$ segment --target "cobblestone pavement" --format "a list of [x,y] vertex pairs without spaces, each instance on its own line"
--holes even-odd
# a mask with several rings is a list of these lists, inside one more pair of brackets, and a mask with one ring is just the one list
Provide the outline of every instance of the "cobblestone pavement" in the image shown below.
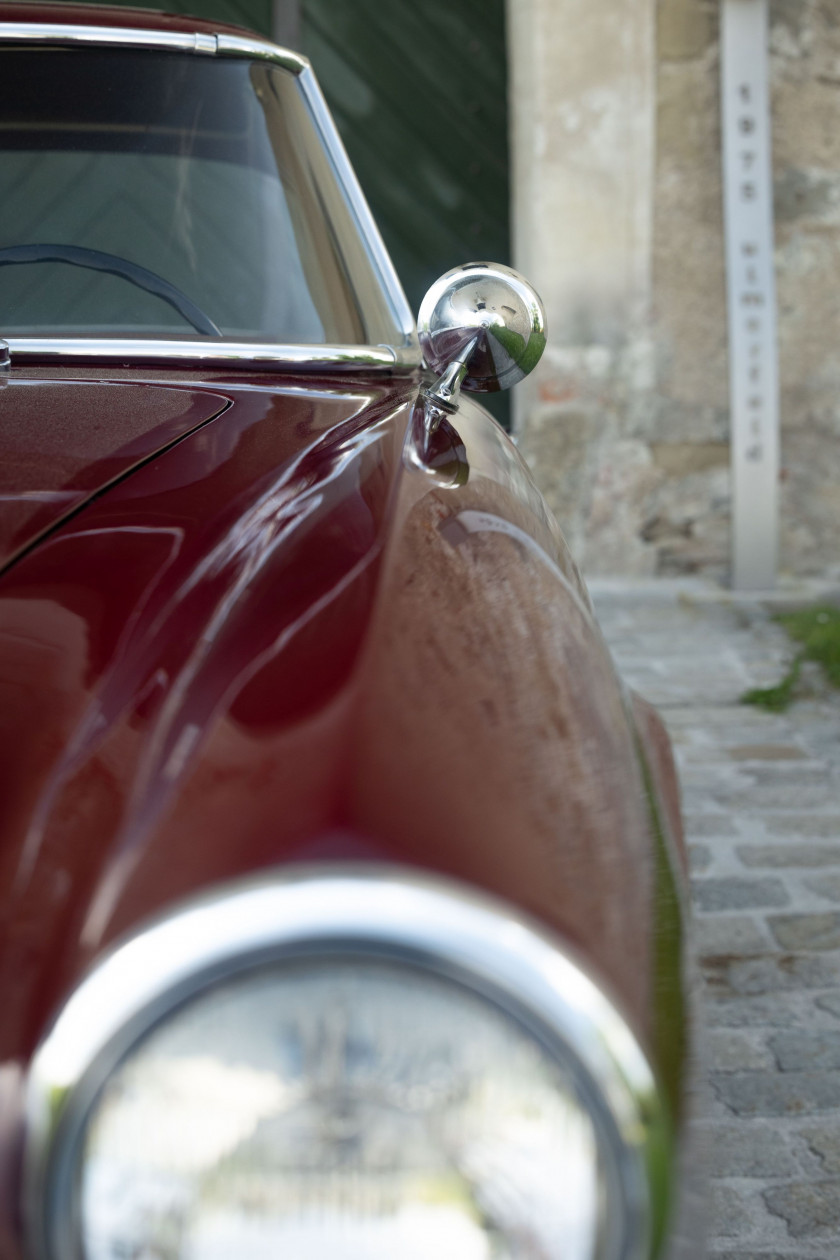
[[703,978],[708,1099],[701,1101],[700,1133],[709,1169],[708,1252],[721,1260],[837,1260],[840,1255],[840,694],[828,690],[817,672],[807,677],[810,693],[779,716],[738,703],[744,689],[777,683],[792,654],[791,644],[760,603],[736,599],[700,581],[641,583],[592,582],[592,594],[602,627],[624,678],[660,709],[670,729],[681,770],[684,814],[692,864],[696,946]]

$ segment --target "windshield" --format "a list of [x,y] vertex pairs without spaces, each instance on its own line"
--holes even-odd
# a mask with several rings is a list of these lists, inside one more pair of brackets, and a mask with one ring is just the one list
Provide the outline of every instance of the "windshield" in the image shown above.
[[112,48],[8,47],[0,55],[0,336],[227,338],[289,344],[400,344],[404,336],[394,323],[343,190],[338,185],[294,73],[272,63],[189,54]]

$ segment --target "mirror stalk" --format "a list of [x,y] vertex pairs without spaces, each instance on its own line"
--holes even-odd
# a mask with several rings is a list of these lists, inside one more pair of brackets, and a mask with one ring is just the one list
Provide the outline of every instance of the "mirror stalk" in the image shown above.
[[425,421],[427,430],[432,434],[445,416],[456,413],[459,406],[461,385],[467,375],[469,360],[478,343],[477,335],[464,349],[459,357],[451,362],[431,386],[421,390],[421,394],[427,405],[425,409]]

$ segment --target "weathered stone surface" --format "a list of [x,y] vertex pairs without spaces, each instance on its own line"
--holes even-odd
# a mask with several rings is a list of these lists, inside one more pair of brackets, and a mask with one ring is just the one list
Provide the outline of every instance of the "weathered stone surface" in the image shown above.
[[577,506],[580,510],[570,511],[563,506],[574,504],[580,495],[581,487],[591,483],[596,475],[595,461],[599,438],[603,427],[603,419],[578,405],[572,404],[545,403],[533,410],[527,429],[521,435],[520,448],[525,458],[538,473],[542,491],[562,521],[566,539],[574,555],[579,558],[583,555],[585,542],[584,531],[585,512],[588,504],[582,501]]
[[712,572],[722,577],[728,564],[729,544],[727,517],[730,499],[730,469],[713,467],[700,472],[673,478],[659,477],[644,499],[642,505],[644,513],[637,535],[651,548],[655,548],[655,573],[662,576],[673,576],[681,573]]
[[[718,428],[715,408],[728,406],[725,319],[715,327],[714,313],[725,316],[725,280],[722,245],[722,192],[717,140],[719,121],[719,92],[712,61],[703,58],[679,64],[660,63],[657,81],[657,158],[654,245],[654,282],[657,305],[658,370],[657,389],[668,408],[669,433],[661,435],[672,440],[727,441],[726,428]],[[696,338],[694,352],[689,340]]]
[[831,1071],[780,1073],[749,1072],[745,1073],[712,1073],[711,1084],[717,1096],[733,1113],[744,1116],[788,1116],[807,1115],[840,1109],[840,1074]]
[[833,813],[804,813],[792,812],[787,814],[758,815],[769,833],[787,837],[798,836],[840,840],[840,815]]
[[831,1260],[826,1252],[811,1252],[804,1253],[800,1250],[781,1252],[776,1250],[767,1251],[762,1246],[760,1250],[736,1251],[715,1249],[715,1251],[708,1254],[716,1260]]
[[785,1004],[778,993],[770,995],[725,997],[708,996],[704,1002],[704,1013],[709,1027],[747,1028],[786,1028],[799,1021],[801,1013],[796,1003]]
[[802,1166],[790,1144],[774,1125],[755,1120],[748,1124],[731,1121],[727,1123],[719,1123],[714,1126],[710,1171],[713,1178],[769,1178],[794,1177],[802,1174]]
[[737,1188],[713,1181],[711,1188],[710,1201],[711,1213],[714,1224],[713,1236],[727,1238],[741,1238],[748,1237],[753,1231],[754,1207],[751,1203],[749,1193]]
[[730,458],[730,448],[728,443],[713,443],[655,442],[651,447],[654,463],[670,477],[683,477],[713,468],[728,467]]
[[763,1193],[768,1210],[786,1220],[790,1235],[795,1238],[803,1238],[824,1233],[827,1229],[840,1229],[840,1180],[828,1180],[820,1182],[802,1182],[770,1188]]
[[770,1039],[769,1044],[779,1067],[783,1072],[821,1071],[840,1068],[840,1032],[826,1031],[795,1031],[775,1035]]
[[840,1174],[840,1125],[823,1123],[810,1126],[802,1130],[802,1136],[808,1144],[810,1149],[820,1161],[822,1172],[827,1175]]
[[683,60],[700,56],[713,44],[717,37],[716,13],[713,7],[693,0],[660,0],[658,7],[657,36],[657,52],[661,60]]
[[806,1257],[801,1251],[794,1252],[788,1251],[783,1253],[776,1251],[768,1251],[763,1248],[759,1251],[755,1250],[733,1252],[729,1250],[721,1251],[716,1249],[710,1256],[717,1260],[829,1260],[828,1254],[824,1253],[808,1252]]
[[753,954],[763,951],[767,946],[767,940],[753,919],[742,915],[723,915],[712,918],[696,918],[693,929],[695,946],[698,956],[702,958],[708,955],[739,954]]
[[[726,577],[729,551],[730,489],[725,453],[729,439],[728,361],[721,175],[718,3],[711,0],[615,0],[595,6],[582,0],[511,0],[516,262],[546,292],[554,343],[534,381],[526,384],[518,422],[523,446],[589,573],[704,573]],[[770,41],[777,298],[783,465],[780,486],[782,569],[818,573],[836,567],[840,514],[834,457],[840,426],[840,360],[835,345],[840,318],[840,129],[833,125],[840,103],[840,24],[829,0],[772,0]],[[559,400],[551,426],[562,428],[564,406],[581,417],[586,440],[553,441],[539,408]],[[570,349],[578,350],[576,367],[567,362]]]
[[789,990],[828,988],[840,984],[840,960],[819,956],[779,954],[754,957],[705,957],[702,961],[703,974],[712,992],[751,995]]
[[816,1003],[819,1008],[828,1012],[840,1019],[840,992],[822,996],[817,999]]
[[[738,846],[736,851],[741,861],[748,867],[785,868],[813,868],[840,865],[840,845],[786,844],[774,844],[772,845],[748,845]],[[820,876],[818,883],[822,885],[833,876]]]
[[707,870],[711,862],[711,851],[708,845],[693,843],[688,846],[689,859],[691,870],[695,872],[701,872]]
[[804,764],[791,764],[785,763],[778,765],[757,764],[744,769],[754,782],[764,785],[773,785],[780,784],[797,786],[816,786],[831,782],[833,778],[833,768],[829,765],[818,762],[809,761]]
[[750,761],[754,760],[767,761],[792,761],[805,759],[807,755],[803,750],[793,745],[777,744],[745,744],[731,747],[726,750],[727,755],[732,759],[738,761]]
[[771,931],[782,948],[794,951],[799,950],[831,950],[840,949],[840,912],[831,912],[820,914],[798,914],[769,916],[768,921]]
[[[656,692],[677,742],[676,750],[687,781],[689,839],[710,852],[715,880],[773,877],[791,896],[787,911],[758,906],[747,911],[723,912],[695,904],[694,936],[704,985],[704,1031],[698,1054],[714,1076],[713,1098],[695,1103],[708,1152],[707,1173],[718,1190],[706,1210],[709,1260],[835,1260],[840,1254],[840,1226],[820,1223],[823,1205],[819,1195],[801,1208],[800,1227],[813,1231],[794,1238],[785,1216],[769,1211],[763,1191],[840,1179],[840,1070],[832,1067],[840,1026],[840,948],[831,950],[835,919],[815,918],[816,894],[808,886],[840,873],[833,864],[840,841],[839,794],[809,809],[767,808],[767,795],[802,769],[810,787],[832,781],[826,767],[840,768],[840,710],[835,697],[822,693],[777,716],[737,704],[744,688],[777,680],[790,656],[790,644],[759,605],[718,602],[704,606],[695,583],[659,583],[643,596],[639,587],[610,582],[612,597],[603,604],[596,591],[596,604],[630,682]],[[715,808],[714,793],[748,783],[756,798],[738,810]],[[755,756],[763,747],[802,750],[805,756]],[[728,749],[745,749],[744,755],[729,756]]]
[[687,836],[692,839],[719,837],[732,837],[738,834],[737,829],[730,814],[723,813],[695,814],[684,814],[684,824]]
[[790,897],[781,880],[775,878],[747,879],[733,877],[726,879],[715,879],[711,878],[697,879],[693,882],[693,898],[696,905],[706,911],[718,911],[773,907],[789,905]]
[[803,218],[826,221],[836,220],[840,203],[840,181],[835,174],[792,167],[788,167],[775,179],[774,196],[774,208],[777,222],[782,223]]
[[756,778],[751,782],[738,781],[732,784],[722,784],[713,794],[715,800],[737,809],[779,806],[794,809],[823,807],[834,803],[837,798],[837,788],[832,782],[815,780],[775,779],[769,785]]
[[[772,1056],[764,1043],[763,1035],[742,1030],[726,1029],[712,1029],[706,1028],[703,1037],[704,1050],[707,1061],[713,1065],[716,1071],[758,1071],[771,1069],[773,1065]],[[751,1175],[746,1173],[732,1175]]]
[[830,901],[840,904],[840,873],[829,873],[816,878],[808,878],[804,882],[807,888]]

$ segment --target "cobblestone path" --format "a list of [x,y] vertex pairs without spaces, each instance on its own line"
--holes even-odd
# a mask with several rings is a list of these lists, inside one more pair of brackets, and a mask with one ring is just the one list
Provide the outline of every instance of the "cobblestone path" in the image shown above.
[[704,984],[706,1073],[709,1085],[700,1127],[709,1170],[708,1254],[727,1260],[838,1260],[840,1256],[840,693],[828,691],[818,674],[808,675],[811,693],[778,716],[738,703],[744,689],[777,683],[793,651],[787,637],[759,604],[736,600],[698,581],[641,584],[592,582],[592,593],[602,627],[625,680],[660,708],[671,732],[681,771],[684,813],[692,863],[696,945]]

